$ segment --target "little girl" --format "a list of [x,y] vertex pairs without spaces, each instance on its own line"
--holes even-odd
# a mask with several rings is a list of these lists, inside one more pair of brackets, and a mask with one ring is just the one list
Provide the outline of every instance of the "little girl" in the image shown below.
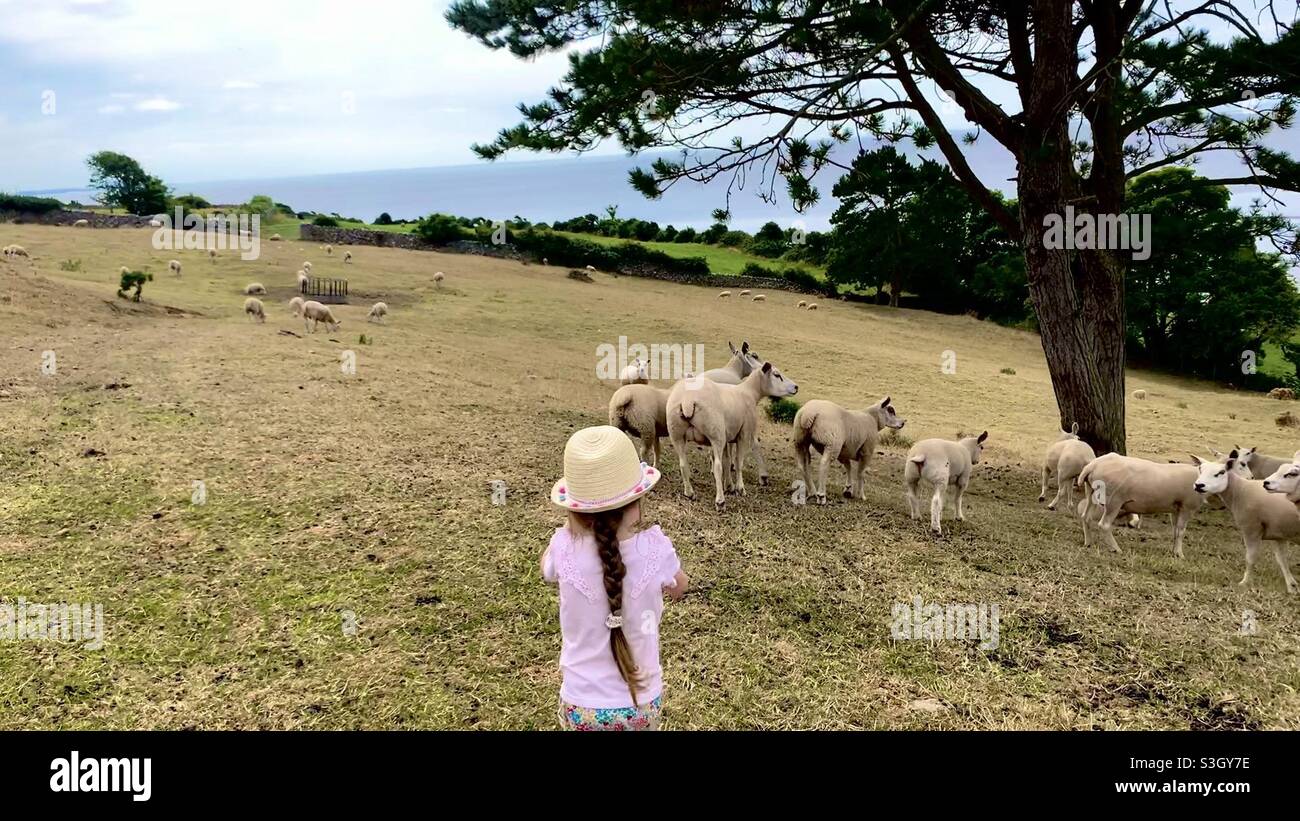
[[680,600],[689,584],[671,542],[657,526],[640,531],[641,497],[653,487],[662,474],[640,462],[628,437],[612,426],[597,426],[579,430],[570,437],[564,450],[564,477],[553,486],[551,501],[569,512],[567,526],[557,529],[541,559],[542,578],[559,586],[562,644],[561,657],[560,722],[568,730],[656,730],[660,719],[662,682],[657,633],[665,594]]

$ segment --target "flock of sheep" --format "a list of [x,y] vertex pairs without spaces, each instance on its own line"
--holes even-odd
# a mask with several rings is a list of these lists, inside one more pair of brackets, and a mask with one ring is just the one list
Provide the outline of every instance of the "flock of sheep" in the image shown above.
[[[751,296],[751,301],[756,302],[764,302],[767,298],[765,294],[752,294],[752,289],[744,289],[739,291],[739,296],[743,297],[747,296]],[[796,306],[801,309],[814,310],[818,309],[817,303],[811,303],[806,300],[800,300]],[[725,290],[718,293],[718,298],[728,298],[732,296],[731,290]]]
[[[1058,492],[1047,507],[1053,511],[1063,499],[1082,524],[1085,546],[1096,544],[1098,534],[1116,551],[1120,550],[1111,530],[1117,521],[1138,528],[1141,515],[1171,514],[1175,556],[1183,558],[1182,539],[1189,520],[1215,496],[1230,513],[1246,547],[1246,570],[1240,584],[1248,585],[1261,541],[1274,541],[1274,554],[1290,593],[1300,592],[1286,562],[1283,543],[1300,541],[1300,450],[1293,461],[1239,448],[1226,455],[1215,451],[1213,460],[1192,456],[1193,463],[1161,463],[1109,452],[1099,457],[1079,436],[1077,422],[1048,447],[1042,464],[1039,502],[1045,501],[1050,481],[1055,480]],[[743,343],[739,350],[728,342],[732,356],[726,366],[683,378],[667,389],[648,384],[646,365],[638,360],[624,369],[608,407],[609,424],[627,433],[638,442],[643,459],[658,467],[661,437],[668,437],[677,455],[685,496],[695,498],[687,456],[690,444],[711,449],[716,509],[725,510],[726,493],[745,494],[744,463],[753,452],[761,485],[768,479],[757,432],[757,406],[763,398],[795,396],[799,387]],[[827,503],[827,472],[833,459],[845,468],[844,497],[864,499],[865,474],[884,428],[901,429],[905,423],[887,397],[863,410],[852,410],[826,400],[811,400],[800,407],[793,420],[794,453],[808,501]],[[957,521],[963,519],[962,500],[988,436],[987,431],[953,441],[935,438],[918,441],[908,451],[902,478],[911,519],[921,518],[920,481],[931,483],[930,526],[934,535],[942,535],[941,520],[950,487]],[[1073,504],[1075,489],[1083,495],[1077,507]]]

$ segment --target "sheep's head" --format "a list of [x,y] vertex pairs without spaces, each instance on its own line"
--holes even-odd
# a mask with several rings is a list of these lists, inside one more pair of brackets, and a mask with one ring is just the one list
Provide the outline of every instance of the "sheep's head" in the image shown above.
[[761,368],[763,364],[762,360],[755,352],[750,349],[747,341],[742,341],[742,346],[738,351],[729,340],[728,346],[734,360],[739,361],[741,378],[747,377],[750,373]]
[[1293,501],[1300,499],[1300,450],[1293,457],[1293,462],[1283,464],[1272,474],[1263,481],[1264,489],[1270,492],[1284,494]]
[[769,362],[764,362],[761,367],[762,380],[761,381],[763,394],[770,397],[784,397],[796,395],[798,389],[797,384],[786,378]]
[[905,424],[905,420],[897,415],[895,409],[891,403],[891,398],[887,396],[870,410],[877,419],[881,427],[886,427],[896,429],[902,429]]
[[983,445],[988,436],[987,430],[982,432],[979,436],[964,437],[960,442],[967,448],[971,455],[971,460],[972,464],[978,464],[981,460]]
[[1227,488],[1229,481],[1228,475],[1236,465],[1236,459],[1231,457],[1225,462],[1203,460],[1192,454],[1193,463],[1198,467],[1198,474],[1194,484],[1194,490],[1199,494],[1203,495],[1220,493]]

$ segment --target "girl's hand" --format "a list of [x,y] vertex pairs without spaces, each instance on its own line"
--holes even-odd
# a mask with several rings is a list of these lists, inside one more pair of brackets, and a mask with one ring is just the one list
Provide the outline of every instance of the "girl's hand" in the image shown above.
[[664,592],[674,601],[678,601],[683,598],[689,586],[689,578],[683,571],[679,570],[674,578],[674,584],[663,588]]

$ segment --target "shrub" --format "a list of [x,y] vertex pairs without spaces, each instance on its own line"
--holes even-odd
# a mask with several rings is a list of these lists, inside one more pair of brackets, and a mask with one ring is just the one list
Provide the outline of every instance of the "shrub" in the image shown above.
[[179,195],[172,198],[170,203],[174,206],[178,205],[187,210],[192,209],[206,209],[212,207],[211,203],[198,195],[192,194]]
[[674,226],[668,225],[660,231],[656,239],[657,241],[664,242],[672,242],[676,239],[678,232]]
[[78,272],[82,270],[82,261],[79,259],[74,260],[70,259],[59,263],[60,270],[67,272]]
[[124,299],[128,297],[128,292],[134,289],[134,293],[130,298],[135,302],[139,302],[141,298],[143,283],[152,280],[152,274],[136,271],[128,271],[121,274],[120,283],[117,295]]
[[51,198],[25,196],[0,193],[0,211],[12,211],[36,213],[47,213],[62,209],[63,205],[61,201]]
[[1005,367],[1000,370],[1000,373],[1010,375],[1016,375],[1016,370],[1011,367]]
[[910,449],[914,442],[914,440],[907,436],[899,433],[897,429],[889,428],[884,431],[879,438],[878,442],[881,447],[888,449],[896,449],[901,450]]
[[339,227],[339,221],[333,217],[325,215],[318,215],[312,220],[312,224],[324,227]]
[[388,212],[383,212],[375,219],[374,224],[379,225],[393,225],[393,220],[391,216]]
[[674,241],[680,243],[691,243],[698,241],[698,234],[695,228],[687,227],[677,232]]
[[726,231],[716,240],[717,244],[729,247],[741,249],[746,248],[751,239],[750,235],[742,231]]
[[1290,411],[1287,411],[1275,418],[1276,424],[1280,427],[1295,427],[1300,426],[1300,419],[1293,415]]
[[575,239],[544,230],[530,229],[514,233],[512,241],[517,248],[528,252],[536,258],[547,258],[552,265],[581,268],[589,264],[604,270],[616,271],[625,266],[637,264],[648,264],[669,272],[691,276],[707,276],[710,272],[706,261],[702,257],[676,258],[636,242],[629,242],[614,246],[600,245],[584,239]]
[[766,411],[768,418],[776,423],[792,424],[794,418],[800,407],[799,402],[783,397],[773,397],[768,404]]
[[[443,245],[465,238],[465,233],[460,222],[454,217],[444,214],[434,213],[420,220],[416,225],[414,233],[426,242],[437,245]],[[491,225],[487,223],[486,228],[489,237],[492,229]]]

